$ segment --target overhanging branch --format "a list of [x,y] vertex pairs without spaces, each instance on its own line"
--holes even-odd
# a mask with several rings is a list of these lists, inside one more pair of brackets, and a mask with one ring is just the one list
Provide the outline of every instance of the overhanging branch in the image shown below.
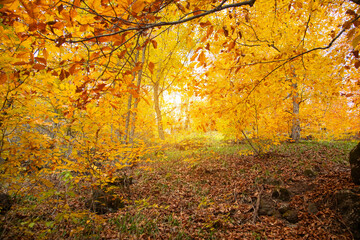
[[[77,40],[67,40],[66,42],[72,43],[76,43],[90,41],[103,37],[107,37],[112,36],[126,32],[133,31],[142,31],[155,28],[157,27],[166,26],[177,25],[185,23],[193,20],[199,18],[203,17],[207,15],[215,13],[229,8],[234,8],[247,5],[251,7],[252,7],[256,0],[250,0],[246,1],[237,3],[224,5],[225,1],[224,1],[219,5],[213,9],[196,14],[198,12],[203,10],[199,10],[195,12],[192,13],[197,15],[193,15],[193,16],[178,20],[179,21],[164,22],[145,24],[143,24],[139,23],[138,26],[132,27],[118,31],[113,32],[111,33],[103,34],[91,37],[84,38]],[[55,39],[52,40],[55,41]]]

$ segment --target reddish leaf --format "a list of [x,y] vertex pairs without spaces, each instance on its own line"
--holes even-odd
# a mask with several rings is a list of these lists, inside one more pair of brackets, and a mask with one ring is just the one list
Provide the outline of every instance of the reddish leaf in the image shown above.
[[33,69],[38,70],[43,70],[47,67],[45,65],[41,64],[35,64],[33,67]]
[[203,28],[211,25],[212,24],[208,21],[204,23],[202,22],[200,22],[200,26]]
[[16,62],[12,64],[15,66],[22,65],[29,64],[23,61],[20,62]]
[[228,37],[229,34],[227,29],[224,27],[223,28],[223,32],[225,37]]
[[74,64],[70,67],[69,72],[72,76],[74,73],[75,73],[77,64]]
[[157,49],[157,42],[155,40],[151,40],[152,46],[153,44],[154,49]]
[[356,69],[358,69],[360,66],[360,61],[356,61],[358,62],[354,62],[356,63],[354,64]]
[[98,92],[104,89],[104,87],[108,84],[102,83],[104,84],[99,84],[95,90],[93,91]]
[[201,10],[199,8],[195,8],[193,12],[194,17],[195,16],[201,14]]

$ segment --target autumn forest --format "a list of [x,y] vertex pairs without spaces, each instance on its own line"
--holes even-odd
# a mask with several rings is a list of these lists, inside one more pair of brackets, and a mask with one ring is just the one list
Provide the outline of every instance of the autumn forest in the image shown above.
[[360,239],[359,223],[352,220],[360,217],[360,187],[356,179],[360,164],[360,119],[360,1],[353,0],[57,0],[0,0],[0,239]]

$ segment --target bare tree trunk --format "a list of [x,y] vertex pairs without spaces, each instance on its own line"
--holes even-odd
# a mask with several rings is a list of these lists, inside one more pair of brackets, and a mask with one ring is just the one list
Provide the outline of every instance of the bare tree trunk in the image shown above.
[[[129,143],[133,143],[134,135],[135,134],[136,118],[137,112],[136,112],[140,98],[136,98],[134,104],[134,110],[132,116],[132,122],[131,129],[129,137]],[[142,79],[143,67],[145,60],[146,47],[143,48],[142,57],[142,63],[141,61],[142,67],[138,73],[137,86],[136,84],[137,88],[136,90],[138,94],[140,94],[140,90],[141,84]]]
[[[126,118],[125,123],[125,130],[123,138],[123,142],[124,144],[128,142],[129,142],[129,138],[130,138],[129,134],[130,130],[130,124],[132,101],[132,97],[133,97],[131,93],[129,95],[128,102]],[[139,55],[139,50],[136,52],[134,65],[134,67],[136,63],[137,63]],[[134,72],[133,75],[133,81],[135,80],[136,76],[136,72]]]
[[293,91],[293,121],[292,125],[291,136],[290,136],[293,141],[298,142],[300,139],[300,131],[301,131],[299,115],[299,104],[300,106],[299,96],[297,90],[297,83],[293,83],[292,85]]
[[165,136],[163,128],[162,115],[159,100],[160,95],[159,90],[159,81],[158,79],[155,83],[154,81],[154,104],[156,116],[158,131],[159,137],[161,140],[165,140]]
[[190,130],[190,120],[189,105],[189,97],[186,97],[185,104],[185,130]]

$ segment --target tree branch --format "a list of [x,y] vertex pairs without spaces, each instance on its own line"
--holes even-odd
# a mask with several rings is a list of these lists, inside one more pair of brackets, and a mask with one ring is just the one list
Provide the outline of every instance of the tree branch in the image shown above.
[[141,24],[139,23],[137,27],[132,27],[118,31],[106,34],[103,34],[91,37],[79,39],[80,40],[68,40],[65,42],[73,43],[77,43],[82,42],[89,41],[103,37],[107,37],[112,36],[126,32],[133,31],[141,31],[163,26],[177,25],[191,21],[195,19],[203,17],[210,14],[224,10],[230,8],[234,8],[248,5],[252,7],[256,0],[249,0],[243,2],[225,5],[223,5],[225,1],[224,1],[218,6],[212,9],[196,15],[175,21],[167,22],[163,22],[147,24]]

